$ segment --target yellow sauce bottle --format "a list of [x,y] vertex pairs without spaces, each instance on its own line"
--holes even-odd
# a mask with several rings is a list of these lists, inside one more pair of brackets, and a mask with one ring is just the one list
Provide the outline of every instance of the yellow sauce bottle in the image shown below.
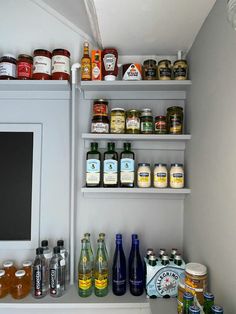
[[81,60],[81,79],[82,81],[86,81],[91,80],[91,59],[89,55],[89,44],[88,42],[84,42],[83,55],[83,56]]

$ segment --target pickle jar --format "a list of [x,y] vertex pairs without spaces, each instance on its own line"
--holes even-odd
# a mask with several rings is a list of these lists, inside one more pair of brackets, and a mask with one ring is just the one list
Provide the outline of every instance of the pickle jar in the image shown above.
[[153,121],[152,110],[148,108],[146,108],[141,110],[141,116],[140,120],[141,124],[141,134],[152,134],[153,132]]
[[111,110],[111,114],[110,129],[110,133],[119,134],[125,133],[125,110],[122,108],[115,108]]
[[137,110],[133,109],[126,112],[126,133],[131,134],[139,134],[140,132],[140,112]]
[[171,61],[169,60],[162,60],[158,62],[158,76],[159,80],[171,80],[172,72],[171,65]]
[[157,78],[157,73],[156,67],[157,69],[156,62],[157,61],[150,59],[146,60],[145,60],[143,64],[143,76],[144,80],[156,80]]
[[188,61],[180,59],[182,60],[177,60],[174,62],[173,69],[173,74],[174,80],[187,80],[188,74],[188,67],[187,62]]
[[171,134],[182,134],[183,132],[183,108],[178,106],[175,106],[167,108],[167,123],[168,133]]

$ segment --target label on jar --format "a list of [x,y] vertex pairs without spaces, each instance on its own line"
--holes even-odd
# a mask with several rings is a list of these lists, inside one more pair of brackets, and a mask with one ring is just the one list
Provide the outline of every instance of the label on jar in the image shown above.
[[174,134],[181,134],[182,132],[182,121],[181,117],[180,117],[176,115],[170,115],[170,124],[169,133]]
[[16,76],[16,65],[12,63],[6,62],[1,62],[0,65],[0,76],[10,76],[15,78]]
[[155,122],[155,132],[161,132],[165,133],[166,131],[166,122],[164,121],[159,121]]
[[47,57],[43,56],[35,56],[33,59],[33,74],[40,73],[51,75],[51,59]]
[[129,130],[139,130],[140,128],[140,119],[138,118],[131,118],[127,117],[126,122],[126,129]]
[[23,61],[19,62],[19,63],[17,67],[17,77],[21,77],[28,78],[30,79],[32,75],[32,65],[26,62]]
[[117,160],[109,159],[105,160],[104,161],[104,174],[103,178],[104,184],[111,184],[109,185],[117,184],[118,180],[118,173],[117,175],[118,165]]
[[156,77],[156,69],[154,68],[148,68],[150,69],[145,69],[145,76],[148,78],[155,79]]
[[167,185],[167,173],[165,172],[156,172],[158,173],[154,174],[154,185],[157,187],[166,187]]
[[108,108],[107,108],[108,106],[106,104],[94,103],[93,108],[93,115],[107,116],[108,114]]
[[56,55],[52,57],[52,73],[56,73],[57,72],[69,74],[70,72],[70,59],[66,56],[58,55]]
[[178,67],[173,69],[174,77],[175,78],[181,77],[186,78],[187,78],[187,69],[182,67]]
[[174,188],[182,188],[184,185],[184,174],[180,172],[181,173],[172,173],[170,176],[170,186]]
[[160,66],[159,70],[159,74],[160,78],[165,77],[171,78],[171,69],[167,68],[161,68]]
[[100,182],[100,160],[96,159],[88,159],[86,163],[86,183],[89,184],[99,184]]
[[111,133],[124,133],[125,131],[125,115],[119,114],[112,114],[111,117],[111,122],[110,129]]
[[129,158],[122,158],[120,162],[120,172],[121,170],[120,177],[121,183],[133,183],[134,181],[134,160]]
[[99,122],[95,123],[92,123],[91,126],[91,132],[94,133],[109,133],[109,125],[106,123]]
[[145,121],[147,122],[141,122],[141,132],[144,133],[152,133],[153,131],[153,123],[151,122]]

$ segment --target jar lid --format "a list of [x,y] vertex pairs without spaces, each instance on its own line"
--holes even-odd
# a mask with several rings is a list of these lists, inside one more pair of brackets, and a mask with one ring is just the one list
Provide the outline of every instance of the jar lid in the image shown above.
[[94,104],[99,103],[109,104],[108,103],[108,101],[104,99],[96,99],[95,101],[94,99]]
[[67,50],[63,48],[57,48],[53,50],[52,53],[53,54],[65,53],[67,56],[68,57],[70,57],[70,52]]
[[194,314],[200,314],[200,308],[198,306],[194,305],[193,305],[189,307],[189,313]]
[[155,254],[151,253],[153,254],[150,254],[148,259],[152,261],[156,261],[156,259],[157,259]]
[[162,256],[162,260],[167,260],[165,261],[169,260],[169,256],[168,255],[164,253]]
[[186,64],[187,64],[187,60],[183,59],[179,59],[175,61],[174,64],[179,63],[177,62],[182,62]]
[[143,108],[145,109],[141,109],[141,116],[145,115],[146,116],[152,116],[152,110],[148,108]]
[[21,277],[25,276],[25,271],[23,270],[19,270],[15,272],[15,276],[17,277]]
[[157,167],[167,167],[167,164],[165,163],[155,163],[154,166]]
[[3,57],[11,58],[15,60],[16,62],[16,56],[12,54],[8,53],[6,54],[4,54]]
[[138,163],[138,166],[145,166],[150,167],[150,163]]
[[3,265],[4,269],[6,267],[12,267],[13,265],[13,261],[9,260],[8,260],[4,262],[3,261]]
[[223,308],[222,307],[217,305],[213,305],[211,308],[214,312],[215,313],[223,313]]
[[38,53],[38,54],[42,53],[46,53],[46,54],[50,55],[51,58],[51,52],[45,49],[35,49],[34,52],[34,54]]
[[204,298],[208,299],[209,300],[214,300],[214,295],[212,293],[208,292],[204,292],[203,296],[204,294]]
[[135,109],[134,109],[127,110],[127,113],[139,113],[139,111]]
[[178,253],[177,255],[176,253],[174,259],[180,261],[178,260],[182,260],[181,256],[182,255]]
[[150,63],[154,63],[152,64],[156,65],[156,60],[152,59],[148,59],[144,61],[143,64],[145,65],[149,65]]
[[188,263],[185,268],[185,271],[190,274],[192,275],[201,276],[206,275],[207,273],[207,267],[204,265],[197,263]]
[[161,63],[166,63],[171,64],[171,61],[167,59],[162,59],[164,60],[160,60],[158,63],[159,66]]
[[124,112],[126,110],[123,108],[115,108],[111,109],[111,112],[116,111],[120,111]]
[[5,274],[5,270],[1,269],[0,272],[0,277],[4,276]]
[[173,107],[169,107],[168,106],[167,111],[175,110],[179,110],[183,111],[183,108],[179,106],[171,106]]
[[25,261],[22,263],[23,267],[28,267],[32,265],[32,261],[28,260],[26,261]]
[[22,58],[26,58],[31,60],[32,61],[33,61],[33,57],[29,55],[25,54],[20,54],[19,56],[18,54],[18,59]]
[[181,163],[173,163],[172,162],[171,167],[183,167],[183,164]]
[[162,115],[158,115],[160,116],[156,116],[155,119],[166,119],[166,116]]
[[188,292],[184,292],[183,297],[184,299],[189,300],[193,300],[194,297],[192,293]]

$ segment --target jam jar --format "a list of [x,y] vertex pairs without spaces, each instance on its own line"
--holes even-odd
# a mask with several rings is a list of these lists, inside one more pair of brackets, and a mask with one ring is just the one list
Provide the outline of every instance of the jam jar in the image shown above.
[[33,60],[32,56],[25,54],[21,54],[18,56],[17,67],[17,78],[21,80],[25,80],[33,78],[32,77]]
[[70,52],[64,49],[56,49],[52,51],[52,79],[55,80],[70,80]]
[[95,117],[94,115],[92,121],[91,126],[91,133],[109,133],[109,120],[107,116],[96,115]]
[[16,57],[10,54],[6,54],[0,58],[0,79],[7,80],[15,79],[16,77]]
[[153,121],[152,110],[148,108],[146,108],[141,110],[141,116],[140,120],[141,124],[141,134],[152,134],[153,132]]
[[36,49],[35,51],[34,49],[33,66],[33,73],[32,78],[38,80],[47,80],[51,79],[51,52],[48,51],[43,49]]
[[145,60],[143,64],[143,76],[144,80],[156,80],[157,78],[157,72],[156,67],[157,69],[156,62],[157,61],[150,59],[146,60]]
[[133,109],[126,112],[126,133],[131,134],[139,134],[140,132],[140,112],[134,109]]
[[158,62],[158,76],[159,80],[171,80],[172,71],[171,68],[171,61],[169,60],[162,60]]
[[182,134],[183,132],[183,108],[178,106],[175,106],[167,108],[167,125],[169,134]]
[[93,116],[108,116],[108,101],[103,99],[96,99],[98,100],[94,100],[93,105]]
[[161,116],[156,116],[155,119],[155,129],[154,127],[155,134],[165,134],[167,133],[167,129],[166,116],[159,115]]

